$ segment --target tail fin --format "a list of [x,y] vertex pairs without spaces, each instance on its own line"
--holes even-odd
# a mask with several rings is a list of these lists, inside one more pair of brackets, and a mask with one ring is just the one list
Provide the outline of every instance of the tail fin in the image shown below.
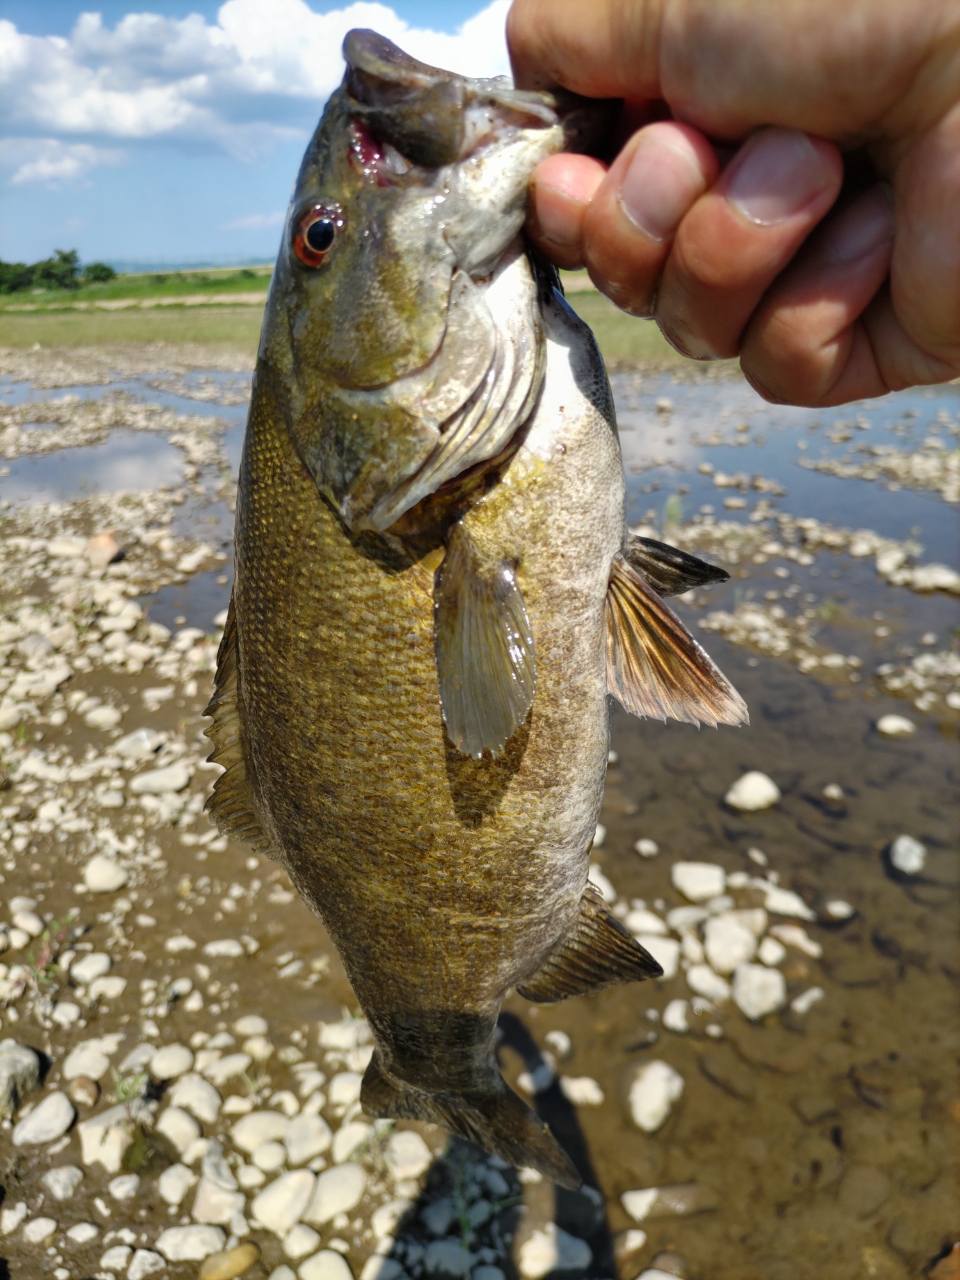
[[375,1053],[365,1072],[361,1093],[361,1102],[365,1113],[378,1118],[417,1119],[438,1124],[517,1167],[532,1167],[558,1185],[574,1190],[581,1188],[582,1180],[549,1129],[501,1079],[499,1089],[489,1092],[460,1093],[418,1090],[386,1072]]

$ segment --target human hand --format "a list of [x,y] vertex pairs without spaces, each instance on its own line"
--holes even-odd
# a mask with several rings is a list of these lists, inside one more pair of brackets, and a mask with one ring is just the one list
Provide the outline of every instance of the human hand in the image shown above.
[[[745,376],[767,400],[827,406],[912,385],[950,380],[960,374],[960,6],[952,0],[845,0],[602,0],[514,0],[506,27],[518,88],[564,87],[590,97],[625,99],[624,119],[651,120],[631,136],[609,168],[588,156],[565,154],[546,159],[533,174],[530,231],[537,244],[560,267],[587,267],[598,288],[631,314],[653,317],[680,352],[701,360],[739,356]],[[854,154],[868,157],[877,179],[850,199],[840,198],[845,166]],[[737,146],[724,167],[713,143]]]

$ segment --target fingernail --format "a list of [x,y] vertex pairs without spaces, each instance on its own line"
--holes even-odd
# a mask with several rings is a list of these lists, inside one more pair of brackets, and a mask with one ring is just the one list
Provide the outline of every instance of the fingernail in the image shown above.
[[852,206],[840,214],[835,225],[827,230],[826,253],[830,260],[843,264],[854,262],[893,239],[895,227],[892,188],[886,183],[880,183],[858,199]]
[[821,156],[805,134],[799,131],[771,128],[758,133],[746,143],[725,175],[726,197],[748,220],[761,225],[775,225],[800,212],[828,183],[830,178]]
[[703,175],[692,148],[688,151],[654,134],[641,140],[623,176],[619,193],[620,204],[629,220],[645,234],[658,242],[671,237],[685,214],[704,189]]
[[559,246],[567,247],[577,245],[581,239],[584,207],[582,203],[571,199],[566,193],[554,186],[538,181],[534,195],[534,206],[537,229],[543,238]]

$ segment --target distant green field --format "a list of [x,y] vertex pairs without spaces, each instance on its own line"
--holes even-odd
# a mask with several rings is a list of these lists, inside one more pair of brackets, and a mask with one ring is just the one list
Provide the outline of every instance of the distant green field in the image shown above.
[[[135,307],[119,310],[73,310],[71,303],[136,299],[188,297],[207,292],[212,294],[265,292],[272,268],[266,267],[227,271],[173,272],[166,275],[122,276],[106,284],[37,295],[21,293],[0,298],[0,347],[113,345],[162,342],[227,347],[247,353],[252,358],[257,349],[263,305],[252,301],[235,304]],[[569,302],[593,329],[605,358],[612,367],[670,368],[688,367],[694,364],[671,349],[655,324],[625,315],[603,296],[590,290],[569,293]],[[39,309],[28,311],[10,309],[27,301]]]

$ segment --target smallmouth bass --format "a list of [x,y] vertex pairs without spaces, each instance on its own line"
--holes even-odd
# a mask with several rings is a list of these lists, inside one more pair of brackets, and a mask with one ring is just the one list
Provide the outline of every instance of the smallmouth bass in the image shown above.
[[661,598],[727,575],[679,551],[625,533],[623,473],[609,384],[592,334],[565,304],[554,272],[527,253],[521,235],[529,174],[540,159],[563,148],[581,125],[567,103],[426,67],[372,32],[354,31],[345,38],[346,78],[329,102],[301,166],[267,303],[239,479],[234,590],[211,705],[213,759],[224,765],[208,807],[221,830],[278,859],[332,936],[375,1040],[360,1099],[368,1115],[432,1120],[510,1161],[574,1187],[580,1178],[548,1130],[502,1080],[494,1051],[497,1016],[511,986],[533,1001],[550,1001],[661,973],[658,964],[609,913],[587,879],[589,850],[602,797],[609,741],[609,691],[634,713],[717,724],[746,722],[746,707]]

